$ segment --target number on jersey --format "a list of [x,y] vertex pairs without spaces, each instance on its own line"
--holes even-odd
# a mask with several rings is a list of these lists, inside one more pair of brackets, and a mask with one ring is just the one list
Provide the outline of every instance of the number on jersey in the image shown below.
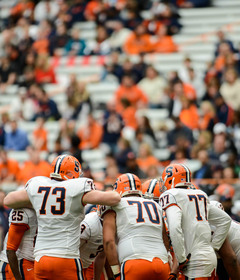
[[[51,187],[39,187],[38,192],[39,193],[44,193],[43,199],[41,207],[39,211],[40,215],[46,215],[46,207],[47,201],[50,195],[55,195],[56,197],[56,203],[58,203],[58,205],[51,205],[51,213],[54,215],[61,215],[65,213],[65,203],[66,189],[62,187],[56,187],[51,190]],[[50,194],[50,190],[51,192],[51,194]]]
[[188,197],[190,201],[194,201],[196,209],[196,219],[199,221],[203,221],[203,218],[200,212],[199,202],[200,202],[204,203],[205,217],[206,221],[207,219],[207,200],[205,196],[203,195],[188,195]]
[[150,201],[144,201],[144,202],[128,200],[128,204],[131,205],[137,205],[138,215],[138,216],[136,220],[137,223],[141,223],[145,222],[145,220],[143,216],[143,209],[145,209],[147,213],[149,219],[152,223],[156,224],[160,224],[160,219],[158,211],[155,203]]

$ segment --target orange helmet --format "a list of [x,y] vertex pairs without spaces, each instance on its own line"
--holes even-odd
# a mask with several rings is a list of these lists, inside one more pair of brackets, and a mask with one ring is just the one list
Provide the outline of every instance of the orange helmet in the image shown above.
[[51,165],[51,169],[50,178],[61,180],[66,180],[75,178],[79,178],[82,174],[81,165],[78,160],[74,157],[70,155],[60,155],[54,159]]
[[121,175],[117,178],[117,179],[114,185],[114,190],[118,192],[119,193],[121,197],[123,197],[127,195],[132,194],[136,195],[136,194],[141,196],[142,194],[142,187],[140,179],[135,175],[130,173],[126,173]]
[[158,201],[161,194],[160,191],[160,185],[159,180],[155,179],[150,179],[146,181],[142,184],[142,193],[144,198],[151,199]]
[[191,186],[191,173],[190,169],[186,166],[182,164],[169,164],[164,170],[162,174],[162,179],[164,183],[164,185],[168,190],[172,188],[181,187],[187,187]]

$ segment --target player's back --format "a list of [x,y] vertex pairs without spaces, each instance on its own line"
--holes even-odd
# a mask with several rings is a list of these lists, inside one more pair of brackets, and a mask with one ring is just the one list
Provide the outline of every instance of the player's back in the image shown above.
[[116,212],[116,219],[118,242],[118,248],[119,260],[122,262],[131,259],[146,259],[151,261],[154,257],[158,257],[164,262],[168,262],[168,258],[166,249],[163,243],[162,234],[162,229],[163,225],[162,218],[162,211],[158,204],[154,201],[135,196],[122,198],[120,203],[112,209]]
[[38,233],[35,250],[35,256],[38,260],[42,255],[70,258],[75,258],[79,257],[80,229],[80,224],[84,217],[84,207],[82,203],[82,197],[84,193],[92,189],[92,180],[85,178],[81,178],[62,181],[53,180],[47,177],[35,177],[27,183],[27,190],[31,203],[36,211],[38,222]]
[[80,234],[81,239],[84,239],[88,241],[80,248],[80,256],[83,266],[83,268],[86,268],[91,265],[95,258],[99,252],[103,251],[103,242],[102,225],[99,217],[97,212],[92,212],[88,214],[87,214],[81,224],[81,236]]

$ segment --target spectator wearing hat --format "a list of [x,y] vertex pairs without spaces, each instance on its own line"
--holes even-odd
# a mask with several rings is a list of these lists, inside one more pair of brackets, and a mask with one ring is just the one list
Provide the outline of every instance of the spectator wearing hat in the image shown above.
[[129,152],[127,155],[126,166],[124,173],[130,173],[134,174],[140,178],[140,179],[144,179],[148,177],[147,176],[145,172],[141,170],[137,162],[137,160],[136,156],[133,152]]

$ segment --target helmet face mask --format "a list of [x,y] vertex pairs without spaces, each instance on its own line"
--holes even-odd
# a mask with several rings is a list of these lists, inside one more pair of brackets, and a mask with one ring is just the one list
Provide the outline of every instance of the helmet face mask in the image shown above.
[[191,172],[188,167],[182,164],[171,164],[164,169],[162,176],[163,183],[164,185],[168,190],[173,188],[182,187],[186,188],[191,186]]
[[66,180],[70,179],[79,178],[82,174],[81,165],[78,160],[74,157],[70,155],[60,155],[54,159],[51,165],[51,170],[50,177],[51,179],[62,180]]
[[137,195],[142,196],[142,187],[140,179],[135,175],[130,173],[126,173],[119,176],[113,186],[115,191],[117,191],[120,195],[122,197],[129,195]]
[[158,202],[160,196],[162,192],[161,191],[161,181],[156,179],[149,179],[143,183],[142,188],[143,197],[147,199],[152,199]]

